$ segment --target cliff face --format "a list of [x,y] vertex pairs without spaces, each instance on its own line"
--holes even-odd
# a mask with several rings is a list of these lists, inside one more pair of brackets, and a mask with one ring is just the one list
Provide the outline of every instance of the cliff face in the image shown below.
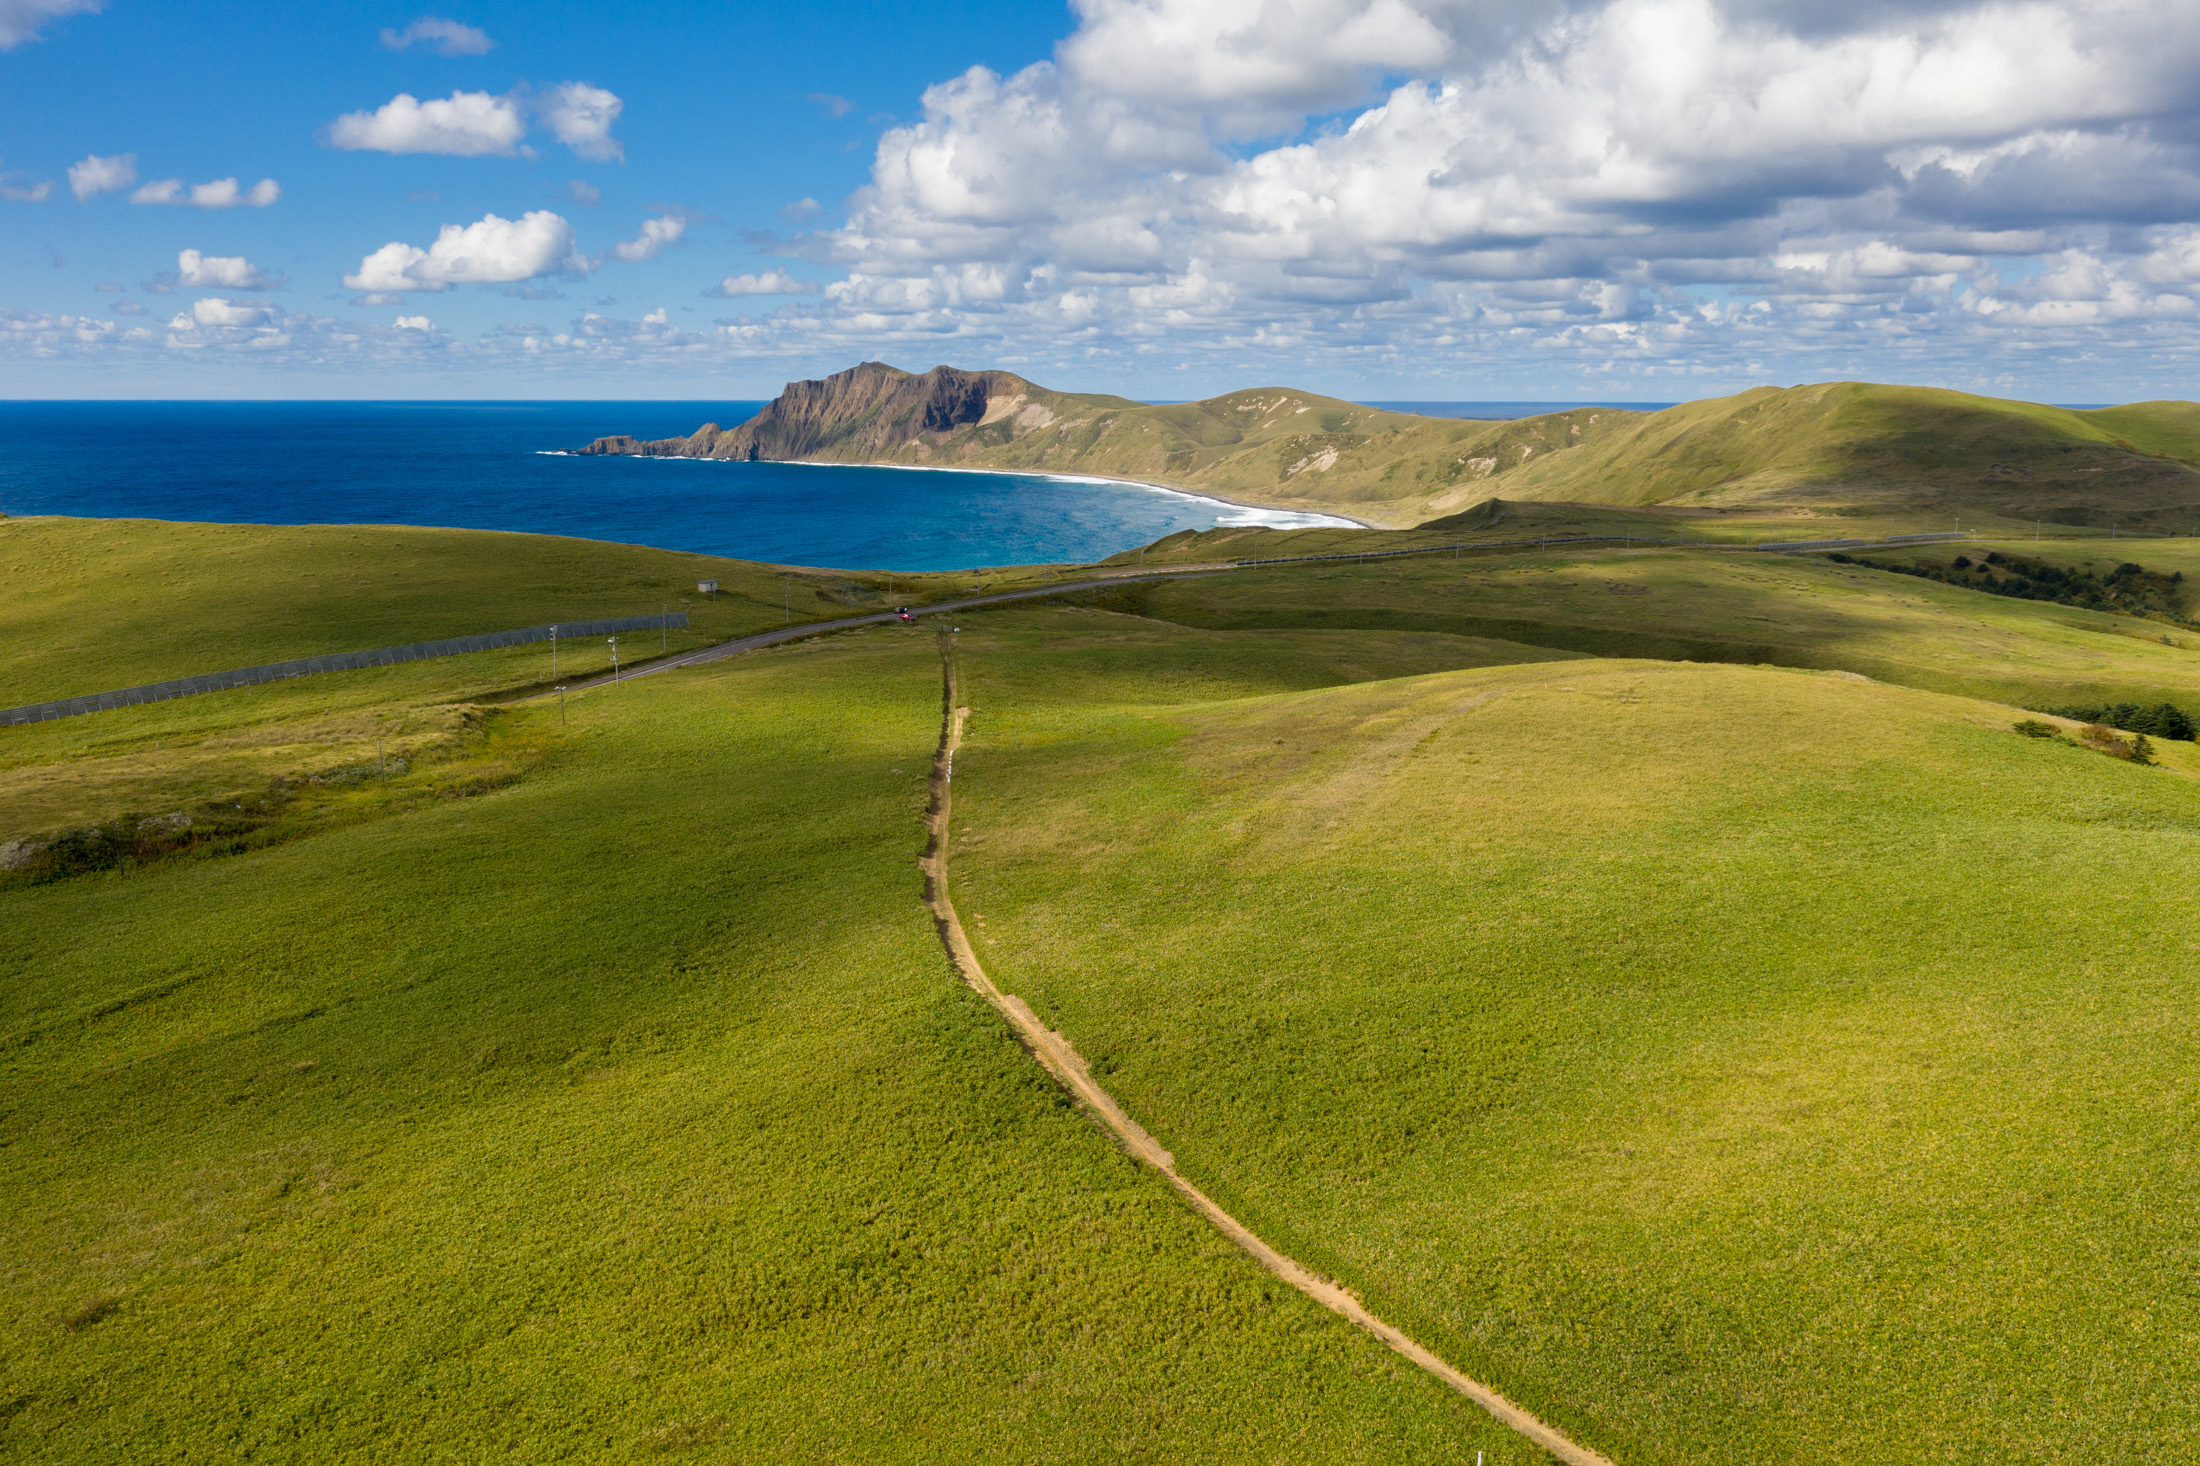
[[1698,507],[1796,506],[1871,515],[1978,508],[2025,522],[2186,526],[2200,519],[2200,403],[2150,403],[2084,412],[1920,388],[1851,383],[1753,391],[1649,414],[1593,407],[1503,423],[1413,417],[1283,388],[1255,388],[1197,402],[1146,405],[1111,397],[1051,392],[1010,373],[938,367],[919,376],[869,362],[821,381],[797,382],[746,424],[652,442],[605,437],[582,452],[743,459],[875,462],[1112,476],[1286,508],[1345,513],[1376,524],[1403,525],[1457,513],[1488,498]]
[[818,458],[852,461],[905,460],[914,445],[918,455],[965,429],[1023,414],[1026,426],[1038,416],[1053,422],[1056,412],[1046,404],[1070,401],[1005,371],[966,372],[942,365],[918,376],[872,361],[824,379],[792,383],[752,419],[728,431],[709,423],[689,437],[646,441],[622,435],[600,438],[581,453],[777,461]]
[[[1055,392],[1003,371],[965,371],[944,365],[917,375],[873,361],[820,380],[791,383],[755,417],[729,430],[708,423],[692,435],[651,441],[620,435],[600,438],[579,453],[745,460],[886,463],[1101,475],[1190,488],[1283,507],[1342,511],[1375,522],[1409,523],[1428,515],[1427,500],[1461,472],[1439,451],[1490,426],[1419,418],[1281,389],[1253,390],[1202,402],[1154,406],[1112,396]],[[1444,471],[1419,470],[1400,481],[1394,461],[1417,452],[1442,456]],[[1580,438],[1582,428],[1554,418],[1557,447]]]

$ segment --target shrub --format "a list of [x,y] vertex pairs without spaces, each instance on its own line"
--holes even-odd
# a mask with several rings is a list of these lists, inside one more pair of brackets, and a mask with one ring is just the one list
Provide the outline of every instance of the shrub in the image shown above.
[[2110,705],[2083,705],[2045,709],[2051,714],[2084,722],[2105,724],[2123,730],[2169,741],[2194,741],[2200,726],[2192,715],[2173,704],[2167,702],[2150,707],[2127,703]]
[[2062,740],[2062,734],[2055,725],[2036,719],[2026,719],[2013,725],[2014,731],[2026,737],[2039,739]]
[[2116,730],[2105,724],[2091,723],[2081,729],[2079,737],[2083,746],[2119,759],[2130,760],[2135,756],[2133,746],[2125,743]]
[[2123,614],[2161,616],[2184,621],[2184,611],[2169,592],[2182,576],[2154,574],[2129,561],[2103,576],[1995,551],[1979,562],[1959,553],[1947,566],[1878,560],[1860,556],[1832,555],[1828,559],[1923,578],[1999,595]]

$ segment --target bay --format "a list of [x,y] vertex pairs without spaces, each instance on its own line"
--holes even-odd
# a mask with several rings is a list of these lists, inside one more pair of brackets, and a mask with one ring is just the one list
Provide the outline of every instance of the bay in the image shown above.
[[1050,476],[841,466],[568,456],[566,451],[615,432],[651,438],[688,434],[706,420],[732,426],[754,414],[758,402],[40,402],[0,402],[0,513],[259,523],[394,523],[550,533],[796,564],[870,569],[941,570],[1021,563],[1093,561],[1180,530],[1235,524],[1343,523],[1321,516],[1248,509],[1169,491]]

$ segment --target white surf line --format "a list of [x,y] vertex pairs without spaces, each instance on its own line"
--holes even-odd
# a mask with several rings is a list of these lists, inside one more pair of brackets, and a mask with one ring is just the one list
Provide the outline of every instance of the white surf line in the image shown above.
[[1314,1273],[1264,1241],[1176,1171],[1172,1156],[1093,1079],[1087,1064],[1065,1036],[1048,1028],[1019,996],[1003,993],[986,974],[959,920],[948,887],[952,763],[969,709],[959,706],[957,680],[951,655],[943,663],[945,702],[941,742],[935,755],[928,815],[928,848],[919,863],[925,874],[925,897],[951,961],[964,981],[1003,1015],[1031,1055],[1101,1121],[1129,1153],[1153,1167],[1204,1217],[1282,1281],[1347,1319],[1568,1466],[1615,1466],[1607,1457],[1579,1444],[1490,1387],[1476,1381],[1371,1312],[1342,1284]]
[[1253,504],[1139,480],[1098,475],[1028,470],[874,462],[849,463],[815,460],[773,460],[784,465],[829,468],[872,468],[898,471],[982,474],[1130,488],[1230,509],[1252,517],[1237,521],[1229,527],[1255,526],[1282,529],[1303,528],[1379,528],[1371,523],[1344,515]]
[[[875,462],[845,462],[822,460],[754,460],[778,465],[829,468],[868,468],[901,471],[982,474],[1130,488],[1232,509],[1239,517],[1219,519],[1217,527],[1261,527],[1279,529],[1324,528],[1380,529],[1378,525],[1349,516],[1309,510],[1293,510],[1218,497],[1138,480],[1100,475],[1058,473],[1045,471]],[[534,450],[536,456],[621,456],[663,461],[707,463],[746,463],[752,460],[724,459],[676,454],[661,455],[641,454],[587,455],[570,450]]]

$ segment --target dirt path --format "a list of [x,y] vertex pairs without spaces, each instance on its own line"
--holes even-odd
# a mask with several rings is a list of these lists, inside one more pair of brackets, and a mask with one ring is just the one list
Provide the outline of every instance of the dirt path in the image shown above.
[[949,890],[948,873],[951,831],[952,768],[968,709],[960,706],[953,654],[943,648],[943,727],[931,774],[927,848],[919,861],[925,877],[925,897],[951,961],[965,981],[1004,1016],[1029,1052],[1100,1120],[1132,1155],[1152,1166],[1210,1222],[1283,1281],[1347,1319],[1569,1466],[1614,1466],[1606,1457],[1578,1444],[1485,1385],[1475,1381],[1367,1309],[1348,1289],[1307,1269],[1266,1243],[1176,1171],[1171,1154],[1135,1121],[1092,1076],[1085,1062],[1065,1036],[1046,1027],[1020,997],[1000,991],[986,974],[958,918]]

